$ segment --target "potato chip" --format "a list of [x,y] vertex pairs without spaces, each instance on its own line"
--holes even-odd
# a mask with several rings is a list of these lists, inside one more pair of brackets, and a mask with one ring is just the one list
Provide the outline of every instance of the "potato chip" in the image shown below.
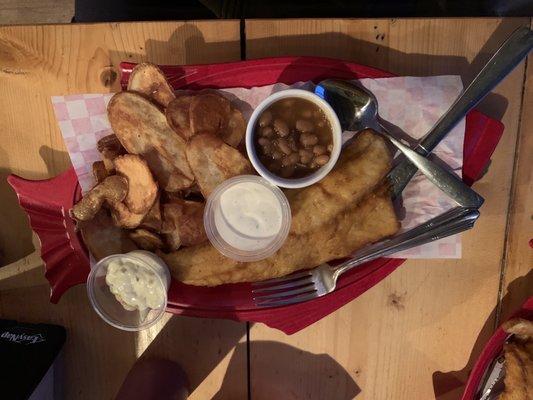
[[237,148],[242,141],[245,135],[246,129],[246,123],[242,114],[238,109],[232,107],[227,126],[226,130],[222,131],[220,135],[223,141],[232,147]]
[[142,94],[150,98],[164,108],[175,98],[174,91],[166,79],[162,71],[156,65],[149,63],[140,63],[133,69],[129,78],[127,89],[129,91],[134,91]]
[[156,234],[145,229],[137,229],[128,233],[130,237],[140,249],[151,251],[155,251],[163,248],[164,244],[161,238]]
[[96,183],[100,183],[106,178],[109,176],[109,171],[107,170],[103,161],[97,161],[92,164],[92,170],[94,178],[96,182]]
[[217,135],[221,132],[225,131],[227,127],[230,114],[230,102],[223,96],[213,93],[205,93],[192,97],[190,105],[190,127],[193,134],[206,133]]
[[128,181],[128,193],[123,201],[130,211],[140,214],[146,214],[152,206],[157,196],[158,190],[157,184],[154,180],[145,160],[137,155],[127,154],[122,156],[117,157],[114,161],[115,168],[118,174],[125,177]]
[[[156,170],[166,163],[171,165],[175,170],[169,175],[180,174],[186,178],[182,183],[192,185],[193,175],[185,155],[186,142],[169,127],[165,115],[152,103],[140,95],[132,92],[121,92],[114,95],[108,106],[108,114],[111,125],[119,140],[129,153],[134,154],[144,155],[151,170],[158,176]],[[155,150],[161,156],[156,156]]]
[[119,203],[126,197],[128,190],[128,183],[125,178],[113,175],[108,177],[84,195],[80,201],[74,205],[70,212],[71,217],[79,221],[86,221],[92,219],[101,208],[104,202],[110,204]]
[[192,97],[189,95],[181,95],[171,102],[165,110],[165,113],[168,123],[173,130],[186,140],[193,136],[190,126],[189,114]]
[[131,240],[126,232],[115,225],[106,211],[102,209],[91,220],[78,223],[78,227],[80,230],[83,240],[89,251],[97,261],[112,254],[117,254],[126,253],[137,249],[135,243]]
[[207,238],[204,227],[203,222],[204,203],[188,201],[177,199],[173,199],[171,203],[167,203],[163,205],[163,221],[162,232],[170,250],[175,250],[182,246],[190,246],[206,242]]
[[250,174],[253,170],[249,161],[237,150],[223,142],[220,138],[210,134],[197,134],[188,142],[186,152],[188,161],[194,173],[195,178],[203,196],[207,198],[212,191],[223,181],[235,176],[245,174]]

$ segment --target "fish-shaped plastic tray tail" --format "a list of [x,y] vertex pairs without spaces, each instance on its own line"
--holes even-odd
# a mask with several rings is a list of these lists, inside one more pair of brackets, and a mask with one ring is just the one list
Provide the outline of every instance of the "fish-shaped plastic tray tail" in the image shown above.
[[[261,322],[289,334],[294,333],[319,320],[354,299],[379,282],[396,269],[404,261],[400,259],[379,259],[353,270],[341,277],[336,292],[309,302],[274,309],[256,309],[252,301],[250,284],[224,285],[212,288],[188,286],[174,280],[170,288],[168,311],[189,316],[232,319],[242,321]],[[7,179],[18,195],[21,206],[28,213],[32,227],[41,240],[43,260],[45,264],[46,276],[51,286],[51,301],[56,302],[67,289],[74,285],[85,282],[89,271],[89,260],[86,249],[72,222],[68,217],[68,211],[81,194],[73,168],[59,176],[45,181],[29,181],[13,175]],[[279,82],[289,84],[301,81],[319,81],[326,78],[353,79],[390,77],[395,75],[377,69],[340,60],[311,57],[282,57],[218,64],[183,66],[162,66],[161,68],[175,89],[191,89],[263,86]],[[472,111],[467,115],[464,149],[463,179],[470,185],[481,176],[503,132],[503,124],[476,111]],[[121,63],[121,84],[125,87],[134,64]]]

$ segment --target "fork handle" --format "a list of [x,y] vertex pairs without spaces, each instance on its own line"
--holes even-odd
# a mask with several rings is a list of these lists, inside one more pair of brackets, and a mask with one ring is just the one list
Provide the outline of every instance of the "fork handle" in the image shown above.
[[[450,236],[472,228],[479,215],[479,211],[458,208],[450,211],[440,216],[436,217],[417,227],[398,235],[391,239],[372,245],[355,255],[355,257],[333,268],[334,276],[334,280],[347,271],[364,263],[401,251]],[[452,218],[449,218],[450,215],[456,215]]]

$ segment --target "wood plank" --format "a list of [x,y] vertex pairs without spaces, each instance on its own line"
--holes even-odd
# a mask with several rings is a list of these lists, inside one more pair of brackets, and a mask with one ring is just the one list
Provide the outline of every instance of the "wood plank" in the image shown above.
[[2,12],[0,15],[0,25],[19,24],[59,23],[70,23],[74,15],[75,0],[0,0],[0,8]]
[[[354,393],[361,389],[360,399],[454,399],[459,397],[464,382],[480,349],[495,327],[494,312],[497,302],[518,122],[524,67],[522,63],[480,107],[491,116],[503,120],[506,130],[487,173],[474,187],[487,199],[475,230],[463,235],[463,258],[459,260],[411,260],[375,287],[337,312],[303,331],[289,337],[260,325],[251,329],[251,374],[252,394],[255,399],[274,398],[278,386],[290,394],[285,398],[352,398]],[[466,84],[507,36],[519,25],[530,22],[523,19],[414,19],[348,20],[250,20],[246,22],[247,58],[287,55],[311,55],[341,58],[384,69],[402,75],[460,74]],[[283,384],[269,385],[274,378],[281,379]]]
[[[50,96],[77,93],[105,93],[119,90],[118,63],[123,60],[176,64],[234,61],[240,59],[239,21],[205,22],[123,23],[80,25],[22,26],[0,28],[0,122],[0,221],[0,249],[3,254],[0,264],[10,262],[32,253],[32,236],[25,217],[4,178],[11,172],[27,178],[36,179],[54,176],[69,167],[70,163],[51,107]],[[245,335],[247,325],[228,321],[204,320],[168,316],[155,327],[138,334],[123,332],[106,325],[92,310],[88,303],[85,288],[81,286],[69,290],[57,306],[48,302],[49,288],[44,278],[34,279],[35,267],[26,269],[26,264],[34,266],[35,256],[29,256],[25,262],[17,263],[2,276],[6,281],[0,294],[0,317],[24,321],[57,323],[67,328],[67,342],[65,348],[66,377],[65,384],[66,398],[87,399],[108,399],[113,397],[129,369],[141,354],[165,357],[180,363],[188,374],[193,392],[191,399],[218,398],[245,398],[247,393],[246,372],[246,354],[238,344]],[[32,276],[16,277],[11,273],[19,268]],[[231,373],[225,376],[230,365]]]
[[0,219],[4,222],[0,228],[0,265],[8,264],[32,252],[31,233],[25,216],[18,206],[15,195],[5,180],[8,174],[14,173],[30,179],[42,179],[56,175],[69,167],[70,163],[51,105],[50,96],[77,93],[105,93],[119,90],[118,65],[122,60],[136,61],[150,61],[163,64],[184,64],[232,61],[240,59],[239,25],[238,21],[223,21],[215,23],[202,22],[120,23],[83,25],[17,26],[0,28],[0,84],[3,94],[0,99]]
[[499,323],[504,321],[517,311],[527,298],[533,296],[533,243],[533,177],[531,165],[531,156],[533,152],[533,138],[531,134],[533,127],[533,116],[531,112],[533,108],[533,58],[529,55],[524,83],[524,90],[519,135],[517,142],[517,150],[515,160],[515,168],[513,180],[512,199],[510,206],[506,255],[503,273],[502,307]]

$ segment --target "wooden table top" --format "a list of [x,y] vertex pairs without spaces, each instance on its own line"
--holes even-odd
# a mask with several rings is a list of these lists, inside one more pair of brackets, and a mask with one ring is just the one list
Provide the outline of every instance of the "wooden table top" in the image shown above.
[[112,399],[130,367],[141,354],[162,356],[180,362],[190,377],[193,399],[246,399],[250,393],[254,399],[327,399],[431,399],[457,399],[479,352],[497,325],[533,293],[533,252],[529,244],[533,231],[530,155],[533,151],[533,138],[525,133],[533,128],[533,90],[533,67],[524,62],[477,108],[505,124],[505,132],[485,176],[474,187],[487,199],[475,229],[463,235],[463,258],[459,260],[411,260],[366,293],[333,314],[290,337],[261,325],[250,326],[230,321],[193,319],[168,315],[159,325],[141,333],[124,333],[108,326],[91,311],[83,286],[70,289],[57,306],[51,304],[27,221],[5,179],[12,172],[34,180],[54,176],[68,168],[70,164],[51,106],[51,95],[118,91],[117,66],[123,60],[176,64],[209,63],[285,55],[313,55],[346,59],[404,75],[458,74],[466,85],[503,40],[519,25],[532,25],[529,18],[481,19],[350,19],[246,20],[242,38],[240,21],[221,21],[50,25],[0,27],[0,221],[0,264],[11,264],[0,269],[0,318],[56,323],[67,327],[68,337],[65,348],[66,376],[66,398]]

